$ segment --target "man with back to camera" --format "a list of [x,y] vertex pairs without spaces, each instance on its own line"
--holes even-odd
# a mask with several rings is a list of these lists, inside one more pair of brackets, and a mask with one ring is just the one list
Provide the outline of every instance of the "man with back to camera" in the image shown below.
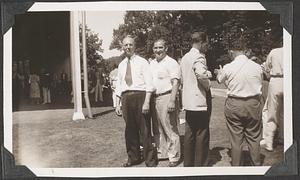
[[[126,124],[125,131],[126,151],[127,149],[128,160],[121,166],[128,167],[135,165],[140,164],[144,158],[147,167],[155,167],[158,163],[156,148],[152,145],[150,116],[149,112],[151,92],[153,91],[152,78],[149,64],[147,60],[135,54],[135,43],[134,38],[130,36],[126,36],[123,40],[122,45],[125,57],[118,67],[118,79],[116,85],[117,104],[116,105],[116,115],[121,115],[122,114]],[[140,152],[140,141],[143,145],[143,158]],[[120,100],[122,105],[122,109],[121,111]]]
[[227,94],[228,96],[225,102],[225,106],[224,111],[226,119],[226,124],[230,134],[232,166],[242,166],[244,162],[242,157],[243,141],[247,142],[252,165],[257,166],[261,165],[260,154],[260,148],[259,143],[261,139],[262,126],[261,117],[261,100],[263,73],[260,65],[247,58],[247,57],[244,53],[244,43],[242,38],[241,38],[233,42],[231,47],[229,47],[229,53],[233,61],[223,67],[225,68],[216,69],[215,72],[217,75],[217,82],[226,84],[227,90]]
[[210,81],[211,73],[207,70],[205,54],[208,49],[208,38],[205,32],[196,32],[191,35],[192,43],[192,47],[190,51],[182,57],[180,66],[182,74],[182,81],[183,85],[182,90],[182,97],[183,107],[186,112],[185,134],[184,141],[184,167],[203,166],[207,166],[208,164],[209,141],[210,137],[209,128],[210,111],[211,107],[210,101],[208,96],[210,95]]
[[178,103],[176,97],[178,90],[179,86],[180,72],[180,67],[178,63],[172,58],[167,55],[167,50],[166,41],[162,39],[159,39],[154,42],[153,50],[155,57],[150,63],[150,68],[152,73],[154,89],[155,89],[153,96],[154,96],[154,105],[155,113],[156,118],[152,118],[158,122],[159,136],[158,151],[160,158],[165,159],[165,158],[169,159],[168,167],[176,167],[179,163],[181,153],[180,152],[180,140],[179,131],[177,125],[178,116],[179,108]]

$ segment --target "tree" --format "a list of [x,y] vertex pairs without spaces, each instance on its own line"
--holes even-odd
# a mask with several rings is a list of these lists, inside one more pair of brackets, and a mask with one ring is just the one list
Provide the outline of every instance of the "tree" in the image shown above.
[[[86,48],[87,60],[88,66],[93,66],[97,64],[97,62],[102,62],[103,58],[99,53],[99,52],[103,52],[103,49],[101,48],[102,44],[102,39],[100,39],[97,33],[95,33],[89,29],[86,25]],[[82,59],[82,25],[81,23],[79,31],[80,35],[79,34],[80,40],[80,55]]]
[[241,37],[245,40],[247,48],[252,49],[257,57],[264,57],[272,47],[273,43],[282,36],[282,28],[280,24],[278,15],[269,14],[267,11],[130,11],[125,14],[124,23],[113,31],[114,38],[110,46],[110,49],[116,48],[121,49],[121,41],[128,33],[136,37],[137,53],[147,58],[151,57],[153,44],[156,39],[163,38],[168,42],[168,54],[172,57],[176,59],[183,56],[191,47],[190,35],[196,31],[206,31],[209,37],[210,45],[210,49],[207,55],[209,69],[217,68],[219,64],[224,64],[228,62],[227,50],[231,45],[231,43],[237,43]]

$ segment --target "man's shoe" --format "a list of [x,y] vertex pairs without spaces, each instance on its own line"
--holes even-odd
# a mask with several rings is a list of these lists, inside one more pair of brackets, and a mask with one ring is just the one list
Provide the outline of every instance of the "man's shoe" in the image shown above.
[[174,161],[176,162],[169,162],[168,167],[175,167],[179,165],[179,161]]
[[128,161],[122,164],[122,167],[129,167],[140,164],[144,161],[142,160],[138,160],[140,161],[130,162]]

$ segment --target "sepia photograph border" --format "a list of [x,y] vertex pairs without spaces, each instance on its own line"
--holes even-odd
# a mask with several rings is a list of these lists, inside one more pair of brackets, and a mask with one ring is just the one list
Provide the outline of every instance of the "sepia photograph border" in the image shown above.
[[[24,1],[25,2],[5,2],[13,4],[12,7],[21,7],[12,10],[21,12],[15,12],[8,13],[4,6],[8,5],[4,3],[1,4],[1,13],[3,44],[3,67],[3,92],[3,144],[1,148],[2,176],[8,178],[18,176],[24,172],[28,171],[24,176],[32,177],[36,176],[41,177],[152,177],[197,176],[234,175],[293,175],[297,174],[297,146],[294,140],[293,133],[293,103],[293,93],[292,80],[293,76],[292,53],[293,17],[288,15],[283,16],[281,13],[280,3],[271,5],[275,8],[270,12],[280,14],[281,22],[287,24],[286,26],[282,24],[284,28],[283,32],[284,48],[284,57],[289,60],[284,62],[284,129],[288,129],[291,131],[284,131],[284,163],[273,167],[269,166],[253,167],[209,167],[185,168],[181,167],[171,168],[144,168],[139,167],[137,168],[30,168],[25,166],[19,167],[8,161],[14,161],[12,150],[12,87],[11,79],[12,65],[12,31],[11,27],[7,27],[6,23],[12,25],[13,21],[6,16],[21,13],[23,7],[28,6],[28,12],[47,11],[112,11],[125,10],[129,11],[134,10],[259,10],[263,11],[268,10],[268,2],[263,3],[257,2],[210,2],[206,1],[200,2],[193,1],[189,2],[167,2],[159,1],[153,2],[143,2],[139,1],[135,2],[128,1],[124,2],[55,2],[37,2],[33,3]],[[292,2],[284,3],[284,5],[289,8],[292,6]],[[272,169],[276,170],[271,173]],[[168,7],[164,4],[168,3]]]

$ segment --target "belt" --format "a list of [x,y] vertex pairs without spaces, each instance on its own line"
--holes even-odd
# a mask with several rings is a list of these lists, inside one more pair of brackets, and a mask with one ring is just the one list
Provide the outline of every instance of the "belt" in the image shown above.
[[228,98],[239,99],[244,100],[251,99],[255,99],[260,98],[260,95],[251,96],[247,97],[242,97],[230,96],[229,94]]
[[137,93],[146,92],[142,90],[128,90],[123,92],[122,91],[121,95],[131,93]]
[[156,98],[160,96],[167,95],[165,94],[170,94],[171,92],[171,90],[161,93],[157,94],[154,94],[154,98],[155,96]]
[[270,75],[270,77],[275,78],[283,78],[283,75]]

